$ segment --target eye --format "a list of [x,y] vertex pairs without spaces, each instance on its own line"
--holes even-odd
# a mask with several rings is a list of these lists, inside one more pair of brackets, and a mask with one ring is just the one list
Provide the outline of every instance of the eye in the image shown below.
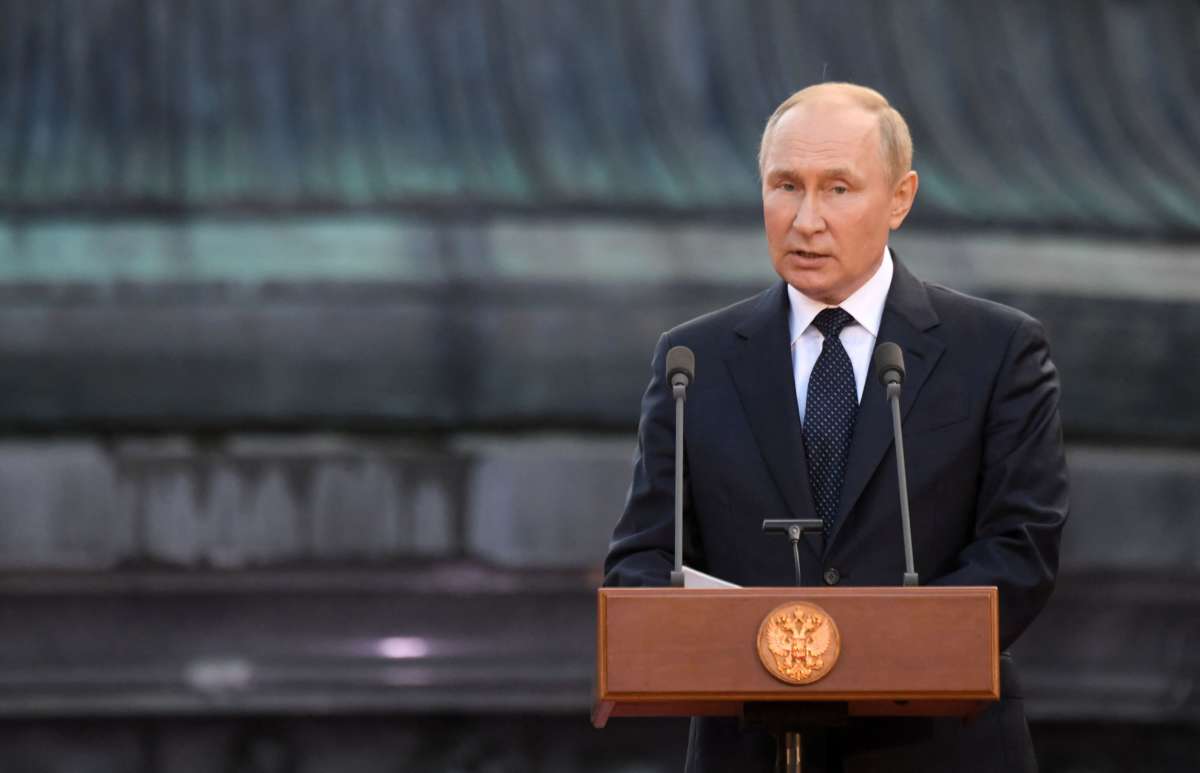
[[845,194],[849,190],[847,186],[838,184],[831,187],[832,192],[839,195]]
[[783,190],[790,192],[795,190],[795,185],[791,182],[782,182],[779,187]]

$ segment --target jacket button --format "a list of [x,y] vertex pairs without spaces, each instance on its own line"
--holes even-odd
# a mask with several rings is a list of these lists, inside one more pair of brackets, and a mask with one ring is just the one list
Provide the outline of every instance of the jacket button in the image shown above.
[[840,572],[835,568],[829,568],[824,573],[824,580],[826,584],[832,586],[837,585],[840,580]]

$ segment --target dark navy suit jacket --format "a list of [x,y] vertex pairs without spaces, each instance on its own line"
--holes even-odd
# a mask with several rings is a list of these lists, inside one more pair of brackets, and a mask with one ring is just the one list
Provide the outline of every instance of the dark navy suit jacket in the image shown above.
[[[1058,406],[1059,382],[1040,323],[1019,311],[918,280],[897,260],[877,341],[895,341],[903,350],[907,372],[901,401],[916,568],[923,584],[993,586],[999,589],[1000,648],[1006,650],[1045,605],[1055,581],[1061,530],[1067,516],[1067,479]],[[665,352],[678,344],[693,349],[697,375],[688,393],[685,433],[686,563],[744,587],[794,585],[793,559],[786,540],[760,532],[763,518],[814,518],[790,352],[786,287],[781,281],[757,296],[676,327],[662,336],[653,356],[651,381],[643,399],[632,486],[605,563],[607,586],[666,585],[673,560],[674,409],[664,370]],[[899,585],[904,567],[891,420],[882,385],[869,376],[858,412],[837,520],[827,545],[819,535],[807,538],[800,555],[805,583],[856,586]],[[860,719],[831,735],[832,770],[1016,772],[1036,769],[1015,668],[1007,654],[1001,660],[1001,701],[974,719]],[[688,752],[687,771],[770,771],[775,751],[766,733],[740,730],[736,719],[693,719]]]

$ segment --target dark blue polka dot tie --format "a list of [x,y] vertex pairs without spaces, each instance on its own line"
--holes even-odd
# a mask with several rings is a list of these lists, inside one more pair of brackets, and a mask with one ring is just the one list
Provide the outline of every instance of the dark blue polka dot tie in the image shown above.
[[840,331],[855,320],[842,308],[829,308],[820,312],[812,323],[825,336],[821,352],[813,367],[808,384],[803,432],[810,481],[816,513],[822,520],[826,539],[831,535],[837,512],[858,405],[853,368],[847,353],[839,338]]

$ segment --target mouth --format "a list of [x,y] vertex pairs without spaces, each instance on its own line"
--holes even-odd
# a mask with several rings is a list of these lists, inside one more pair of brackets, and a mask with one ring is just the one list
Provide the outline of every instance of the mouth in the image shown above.
[[793,250],[788,253],[789,256],[805,261],[817,261],[831,257],[831,254],[804,250]]

